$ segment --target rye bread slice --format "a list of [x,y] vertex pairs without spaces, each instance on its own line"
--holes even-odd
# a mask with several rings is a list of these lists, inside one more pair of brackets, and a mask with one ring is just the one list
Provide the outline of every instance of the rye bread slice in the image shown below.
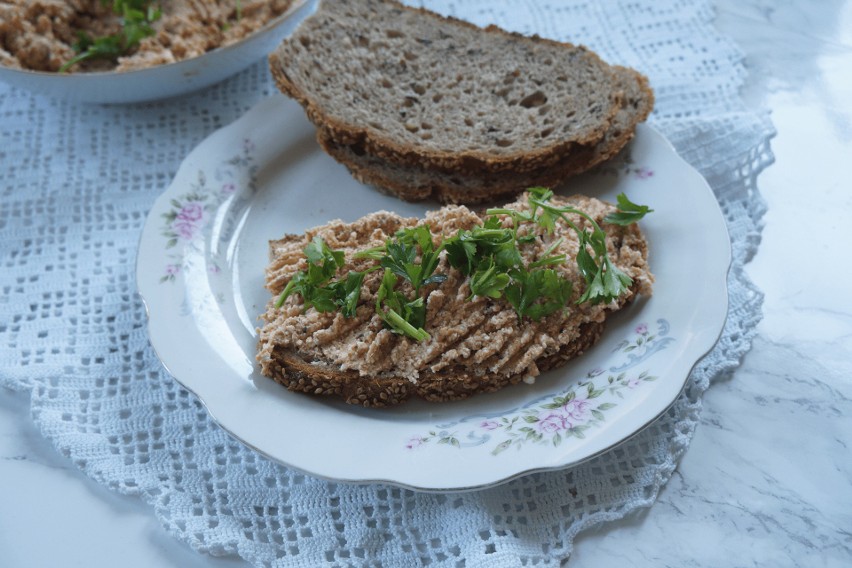
[[614,67],[619,86],[624,94],[621,106],[604,138],[595,146],[585,147],[567,156],[555,164],[531,171],[519,172],[496,172],[472,169],[450,173],[429,168],[423,165],[406,166],[394,164],[366,153],[358,146],[337,144],[323,131],[318,132],[318,141],[325,151],[348,168],[354,177],[363,183],[374,186],[382,192],[411,201],[433,198],[443,203],[457,203],[472,204],[491,201],[520,193],[530,186],[556,187],[569,177],[586,171],[617,154],[634,137],[636,125],[645,120],[653,108],[654,96],[644,76],[629,68]]
[[485,29],[422,9],[409,8],[393,0],[340,0],[323,2],[319,10],[307,20],[269,56],[270,68],[279,89],[302,104],[308,117],[333,143],[358,147],[365,153],[398,165],[423,165],[450,173],[470,169],[487,169],[494,172],[537,170],[562,160],[566,155],[597,144],[604,137],[621,105],[621,96],[612,68],[585,47],[507,32],[493,26]]
[[[575,305],[574,301],[585,287],[574,263],[561,264],[557,269],[574,284],[573,296],[564,309],[536,321],[520,319],[506,299],[470,298],[469,280],[442,259],[436,272],[447,275],[447,281],[426,287],[421,292],[427,304],[426,329],[432,337],[420,343],[385,329],[373,306],[381,275],[378,271],[366,276],[354,318],[345,318],[341,313],[320,313],[312,308],[304,310],[301,297],[291,295],[280,309],[273,304],[292,276],[307,266],[302,249],[318,234],[331,248],[344,251],[347,259],[339,274],[367,268],[375,261],[351,259],[354,252],[383,243],[400,228],[427,222],[435,238],[480,224],[481,216],[463,206],[448,206],[427,215],[424,221],[384,212],[373,213],[352,223],[337,221],[271,243],[271,260],[267,270],[267,287],[274,296],[262,318],[265,323],[260,330],[258,360],[263,374],[295,392],[340,398],[348,403],[374,407],[397,404],[414,395],[434,402],[462,399],[477,393],[493,391],[534,377],[583,353],[600,338],[607,315],[629,303],[637,294],[650,294],[653,278],[647,263],[647,242],[636,225],[625,227],[606,225],[608,253],[615,264],[633,278],[634,284],[627,294],[607,305]],[[538,239],[521,249],[525,259],[535,259],[556,239],[564,238],[554,254],[563,252],[572,259],[577,249],[576,235],[565,226],[558,226],[554,234],[537,233]],[[615,207],[588,197],[553,198],[554,204],[572,203],[599,221]],[[528,208],[524,196],[508,207]],[[574,220],[581,226],[586,224],[579,216]]]

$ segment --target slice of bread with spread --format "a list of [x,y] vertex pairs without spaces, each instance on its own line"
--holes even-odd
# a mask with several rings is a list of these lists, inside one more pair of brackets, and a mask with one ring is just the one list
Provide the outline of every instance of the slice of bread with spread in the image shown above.
[[[328,0],[269,56],[270,68],[279,88],[302,104],[324,147],[363,180],[406,199],[420,199],[432,195],[446,202],[471,203],[521,191],[528,186],[545,184],[591,167],[600,157],[613,155],[630,139],[636,123],[646,118],[654,99],[645,79],[635,72],[612,67],[584,47],[507,32],[493,26],[485,29],[424,10],[407,7],[392,0]],[[475,185],[504,176],[512,179],[501,183],[490,196],[476,190]],[[473,184],[440,182],[440,178],[472,180]],[[415,185],[403,181],[413,175],[423,178]]]
[[[621,295],[601,302],[579,302],[590,287],[578,263],[572,262],[581,247],[577,230],[591,230],[594,224],[579,214],[566,215],[574,227],[562,222],[516,227],[512,211],[521,217],[535,211],[526,194],[501,211],[487,216],[462,206],[447,206],[427,214],[425,219],[404,218],[389,212],[375,212],[351,223],[337,221],[270,243],[270,260],[265,283],[273,295],[259,331],[259,361],[262,373],[293,391],[342,399],[347,403],[375,407],[397,404],[414,395],[434,402],[462,399],[477,393],[493,391],[534,377],[583,353],[599,339],[607,316],[627,304],[638,294],[650,295],[653,278],[647,263],[647,242],[636,224],[621,226],[604,221],[617,207],[598,200],[580,196],[551,198],[552,207],[573,207],[585,213],[606,231],[605,247],[610,263],[628,277]],[[482,288],[482,270],[465,273],[450,256],[458,252],[447,245],[448,239],[475,234],[478,227],[488,234],[515,232],[518,267],[541,267],[563,292],[554,306],[535,312],[551,299],[534,298],[519,302],[506,275],[501,283]],[[422,299],[423,325],[418,340],[398,331],[379,312],[389,272],[400,270],[385,258],[381,262],[382,271],[369,251],[390,250],[394,237],[420,227],[427,227],[426,246],[436,248],[434,275],[416,289],[402,278],[394,290],[416,302]],[[349,313],[306,306],[305,297],[285,292],[311,269],[306,252],[318,242],[325,243],[328,258],[336,258],[335,278],[342,282],[346,274],[362,273],[363,283],[349,300]],[[418,253],[409,261],[427,263],[423,240]],[[547,260],[560,256],[568,262]]]

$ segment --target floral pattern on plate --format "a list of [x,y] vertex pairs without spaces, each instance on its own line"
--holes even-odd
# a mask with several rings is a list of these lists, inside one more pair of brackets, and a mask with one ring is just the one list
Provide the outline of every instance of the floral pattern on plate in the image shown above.
[[[160,233],[165,240],[164,248],[168,251],[160,283],[174,282],[179,274],[184,270],[192,255],[187,254],[186,247],[190,247],[194,252],[203,252],[200,243],[205,236],[209,236],[210,226],[217,211],[228,199],[233,199],[239,194],[238,189],[244,187],[249,194],[255,192],[257,167],[254,163],[255,144],[249,139],[245,138],[240,152],[219,165],[213,173],[213,180],[208,182],[208,176],[203,170],[199,170],[195,181],[184,194],[171,198],[169,210],[162,214],[163,221]],[[215,249],[207,253],[208,271],[217,275],[220,271],[220,261]],[[244,194],[241,199],[248,198]]]
[[455,422],[438,425],[426,435],[415,435],[407,440],[405,447],[412,450],[431,444],[465,448],[496,442],[491,451],[491,455],[497,455],[512,447],[519,449],[528,445],[550,445],[557,447],[573,438],[585,438],[588,430],[601,426],[610,410],[616,407],[629,393],[656,379],[647,369],[637,371],[633,369],[675,341],[669,334],[670,327],[666,319],[658,319],[656,332],[651,332],[648,325],[644,323],[637,325],[630,337],[620,342],[614,350],[617,363],[606,369],[595,369],[589,372],[574,386],[533,401],[521,407],[496,415],[484,414],[472,415]]
[[628,148],[617,156],[599,166],[592,171],[593,174],[618,177],[630,177],[641,180],[648,180],[654,176],[654,170],[646,166],[636,164]]
[[[377,412],[306,398],[262,381],[254,365],[256,316],[270,300],[262,281],[267,261],[265,242],[336,218],[351,219],[385,208],[405,216],[423,216],[433,205],[404,203],[359,184],[316,145],[316,129],[305,117],[300,106],[280,97],[269,97],[232,125],[212,135],[189,153],[165,193],[153,204],[139,243],[136,272],[139,292],[148,309],[151,344],[167,368],[183,386],[194,393],[225,430],[276,461],[318,477],[351,482],[387,483],[416,490],[440,491],[489,487],[520,475],[577,464],[622,442],[667,409],[681,392],[692,366],[716,343],[727,313],[726,272],[730,262],[730,241],[715,196],[700,175],[679,158],[665,139],[646,124],[639,124],[629,150],[635,164],[654,171],[653,176],[638,180],[635,172],[578,176],[571,191],[613,200],[618,193],[641,191],[643,200],[657,212],[643,224],[654,252],[652,269],[660,276],[652,294],[611,320],[602,343],[574,363],[551,372],[537,384],[409,413],[410,408]],[[559,447],[553,446],[553,433],[542,432],[542,440],[523,439],[493,456],[492,451],[527,423],[524,410],[542,412],[541,406],[566,397],[572,389],[576,407],[565,409],[590,423],[583,440],[561,431]],[[181,220],[203,225],[190,241],[180,240],[169,249],[165,230],[182,235],[163,215],[174,211],[174,222],[201,183],[210,203],[219,203],[215,211],[205,210],[200,220],[188,209]],[[663,349],[668,334],[655,323],[665,316],[678,337]],[[705,257],[696,270],[681,270],[699,248]],[[562,420],[550,419],[541,430],[562,428]],[[242,149],[247,138],[257,147],[249,154]],[[228,161],[250,159],[251,165],[228,165]],[[511,431],[498,425],[517,417]],[[588,383],[602,395],[589,398]],[[404,450],[407,439],[417,434],[408,444],[420,450]],[[587,370],[605,370],[589,378]],[[599,410],[606,401],[616,406]],[[160,282],[167,273],[175,280]],[[298,432],[298,436],[269,434]],[[465,446],[484,439],[476,448]],[[601,422],[591,409],[605,416]]]

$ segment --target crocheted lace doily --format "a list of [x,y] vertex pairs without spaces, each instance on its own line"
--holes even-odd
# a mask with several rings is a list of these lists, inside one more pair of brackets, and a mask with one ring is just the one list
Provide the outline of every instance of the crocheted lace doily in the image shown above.
[[763,205],[755,186],[756,175],[772,161],[768,141],[773,132],[767,117],[748,111],[737,94],[746,74],[738,50],[712,27],[713,11],[701,0],[569,2],[443,0],[424,3],[432,9],[473,21],[588,45],[610,62],[633,66],[648,75],[657,95],[656,109],[650,120],[709,181],[725,214],[733,244],[729,318],[717,347],[694,369],[684,393],[665,415],[633,439],[583,465],[557,472],[531,475],[492,489],[456,495],[416,493],[384,485],[351,486],[314,479],[270,462],[230,438],[210,418],[203,407],[164,371],[148,344],[145,310],[135,291],[135,253],[140,230],[153,200],[168,184],[183,157],[214,129],[229,123],[274,90],[263,62],[208,91],[173,101],[146,105],[98,107],[51,100],[0,84],[0,234],[2,267],[0,305],[0,385],[31,392],[33,420],[58,449],[97,482],[148,501],[167,529],[202,552],[237,555],[262,566],[315,566],[331,563],[382,566],[412,565],[475,566],[559,565],[571,552],[573,538],[581,531],[651,504],[688,446],[701,409],[701,396],[715,378],[729,372],[746,352],[760,316],[761,295],[744,275],[743,266],[757,248]]

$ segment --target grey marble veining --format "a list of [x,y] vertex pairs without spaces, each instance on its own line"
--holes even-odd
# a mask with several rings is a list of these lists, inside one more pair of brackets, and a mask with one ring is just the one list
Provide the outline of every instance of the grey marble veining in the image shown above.
[[743,92],[748,104],[770,108],[778,134],[772,145],[777,161],[759,177],[759,187],[768,207],[760,250],[747,270],[765,294],[764,315],[754,347],[733,376],[714,385],[705,397],[701,424],[681,465],[652,508],[619,523],[579,537],[570,566],[852,567],[852,293],[852,251],[850,162],[852,142],[852,2],[785,2],[724,0],[718,3],[718,25],[742,47],[751,76]]

